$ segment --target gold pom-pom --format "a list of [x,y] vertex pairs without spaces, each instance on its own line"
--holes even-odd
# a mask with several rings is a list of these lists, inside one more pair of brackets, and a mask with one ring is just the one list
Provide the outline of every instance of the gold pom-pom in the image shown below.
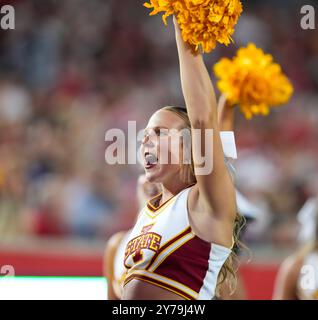
[[214,73],[219,79],[217,85],[219,89],[226,97],[230,105],[240,105],[241,110],[247,119],[251,119],[253,115],[268,115],[271,107],[275,107],[287,103],[293,94],[293,87],[290,81],[282,71],[280,66],[273,61],[273,57],[269,54],[265,54],[262,49],[257,48],[254,44],[250,44],[245,48],[240,48],[235,57],[231,60],[223,57],[214,67]]
[[196,53],[201,46],[203,52],[208,53],[212,51],[215,47],[217,42],[227,45],[234,41],[231,38],[234,32],[234,28],[243,10],[240,0],[150,0],[143,5],[149,9],[153,9],[150,15],[155,15],[159,13],[163,13],[163,20],[166,26],[167,22],[166,19],[171,15],[175,15],[181,30],[183,40],[189,44]]

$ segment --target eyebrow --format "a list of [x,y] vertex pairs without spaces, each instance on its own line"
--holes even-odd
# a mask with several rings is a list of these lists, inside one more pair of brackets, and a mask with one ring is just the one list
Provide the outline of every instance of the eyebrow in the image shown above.
[[165,129],[169,130],[169,128],[162,126],[156,126],[154,127],[147,127],[143,130],[152,130],[161,129]]

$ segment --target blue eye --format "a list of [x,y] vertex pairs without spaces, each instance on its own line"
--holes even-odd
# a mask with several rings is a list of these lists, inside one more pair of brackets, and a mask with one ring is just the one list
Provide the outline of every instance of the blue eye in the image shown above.
[[159,129],[157,133],[156,131],[156,135],[159,136],[167,136],[168,135],[168,131],[165,129]]
[[155,129],[145,129],[144,132],[144,137],[149,136],[149,137],[152,136],[162,137],[163,136],[168,136],[169,133],[167,129],[157,128],[153,128]]

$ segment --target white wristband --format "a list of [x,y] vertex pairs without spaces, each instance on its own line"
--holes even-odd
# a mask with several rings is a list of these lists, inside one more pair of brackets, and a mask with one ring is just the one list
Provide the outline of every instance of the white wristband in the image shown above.
[[237,152],[234,133],[233,131],[221,131],[220,134],[220,136],[224,153],[224,156],[227,158],[237,159]]

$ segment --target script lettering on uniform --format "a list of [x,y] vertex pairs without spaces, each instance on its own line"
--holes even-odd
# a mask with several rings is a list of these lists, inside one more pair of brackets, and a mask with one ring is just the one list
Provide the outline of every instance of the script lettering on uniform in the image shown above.
[[162,237],[158,234],[154,232],[150,232],[151,227],[152,229],[153,224],[146,226],[141,230],[141,234],[138,236],[134,238],[129,241],[126,247],[125,254],[125,262],[129,256],[132,255],[132,256],[134,263],[137,263],[143,260],[143,255],[142,250],[147,249],[157,252],[159,250]]

